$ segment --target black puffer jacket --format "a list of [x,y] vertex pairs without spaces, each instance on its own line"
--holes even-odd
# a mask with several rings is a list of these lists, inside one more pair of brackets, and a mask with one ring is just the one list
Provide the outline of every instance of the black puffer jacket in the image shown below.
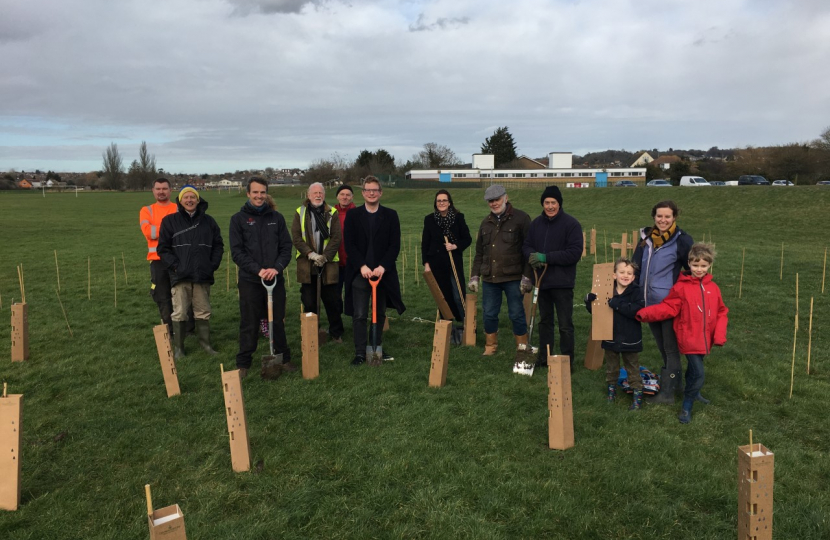
[[[641,323],[636,319],[637,312],[644,307],[644,300],[639,287],[636,283],[632,282],[621,295],[617,293],[615,284],[613,297],[607,303],[613,310],[613,340],[602,340],[602,348],[616,352],[641,352],[643,348]],[[591,303],[586,299],[586,308],[591,312]]]
[[181,205],[177,202],[177,212],[166,216],[161,223],[157,253],[169,272],[172,285],[182,282],[214,284],[214,271],[220,266],[224,252],[224,246],[220,230],[215,220],[206,213],[208,202],[201,198],[192,218]]
[[283,280],[285,268],[290,264],[292,241],[284,217],[278,212],[269,208],[260,213],[246,203],[239,212],[232,216],[230,222],[230,243],[232,258],[239,267],[239,279],[260,284],[259,272],[266,268],[274,268],[279,271],[278,280]]

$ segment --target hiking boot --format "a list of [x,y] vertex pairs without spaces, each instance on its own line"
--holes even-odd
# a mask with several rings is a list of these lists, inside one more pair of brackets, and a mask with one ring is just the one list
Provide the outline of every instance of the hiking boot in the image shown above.
[[635,390],[633,393],[633,400],[629,410],[638,410],[642,408],[643,402],[643,390]]
[[173,340],[174,358],[177,360],[186,356],[184,349],[184,345],[187,321],[174,321],[172,323],[174,330],[172,338]]
[[490,356],[495,355],[498,349],[498,333],[497,332],[490,334],[486,334],[486,342],[484,351],[482,355],[485,356]]
[[616,398],[616,385],[614,384],[610,384],[608,385],[607,386],[607,398],[606,398],[608,403],[614,403]]
[[289,372],[294,372],[298,370],[298,368],[289,361],[285,361],[282,365],[282,371]]
[[365,363],[367,361],[366,360],[365,356],[360,355],[356,355],[352,361],[351,360],[351,365],[354,366],[358,366]]
[[680,387],[681,370],[674,371],[670,371],[663,367],[660,374],[660,390],[656,395],[646,399],[647,403],[652,404],[659,404],[670,405],[674,404],[676,390]]
[[218,353],[210,347],[210,324],[209,320],[196,320],[196,331],[200,345],[206,353],[212,356],[216,355]]

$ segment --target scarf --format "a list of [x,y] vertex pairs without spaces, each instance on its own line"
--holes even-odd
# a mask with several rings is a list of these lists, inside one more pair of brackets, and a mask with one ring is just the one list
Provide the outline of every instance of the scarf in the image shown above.
[[327,214],[324,201],[319,207],[315,207],[311,204],[308,205],[308,209],[314,219],[316,232],[319,234],[322,240],[320,243],[322,245],[323,242],[330,237],[329,227],[327,221]]
[[652,227],[650,235],[653,245],[655,249],[659,248],[673,237],[676,232],[677,227],[676,221],[671,226],[666,232],[662,233],[659,230],[656,226]]
[[266,203],[258,207],[252,204],[250,200],[245,202],[245,207],[253,213],[261,215],[267,210],[271,207]]
[[434,213],[434,217],[439,227],[443,232],[444,236],[446,236],[451,244],[456,244],[456,239],[451,229],[455,221],[456,212],[451,206],[447,212],[447,216],[441,216],[440,212],[436,210]]

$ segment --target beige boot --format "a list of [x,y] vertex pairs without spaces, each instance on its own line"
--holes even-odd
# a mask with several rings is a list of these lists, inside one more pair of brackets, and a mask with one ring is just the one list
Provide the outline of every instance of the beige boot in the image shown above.
[[498,347],[498,332],[486,334],[486,342],[484,351],[482,356],[488,356],[495,355],[497,351]]
[[516,347],[517,351],[522,351],[531,350],[528,346],[528,333],[520,336],[515,334]]

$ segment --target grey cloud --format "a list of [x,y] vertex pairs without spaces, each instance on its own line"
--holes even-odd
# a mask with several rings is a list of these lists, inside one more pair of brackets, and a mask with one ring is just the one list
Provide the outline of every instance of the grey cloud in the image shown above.
[[409,25],[409,32],[415,32],[426,31],[445,30],[457,28],[470,22],[469,17],[438,18],[433,23],[428,23],[423,13],[421,13],[415,23]]
[[306,4],[319,4],[321,0],[228,0],[230,4],[235,5],[234,14],[239,15],[246,15],[253,13],[273,14],[278,13],[299,13]]

